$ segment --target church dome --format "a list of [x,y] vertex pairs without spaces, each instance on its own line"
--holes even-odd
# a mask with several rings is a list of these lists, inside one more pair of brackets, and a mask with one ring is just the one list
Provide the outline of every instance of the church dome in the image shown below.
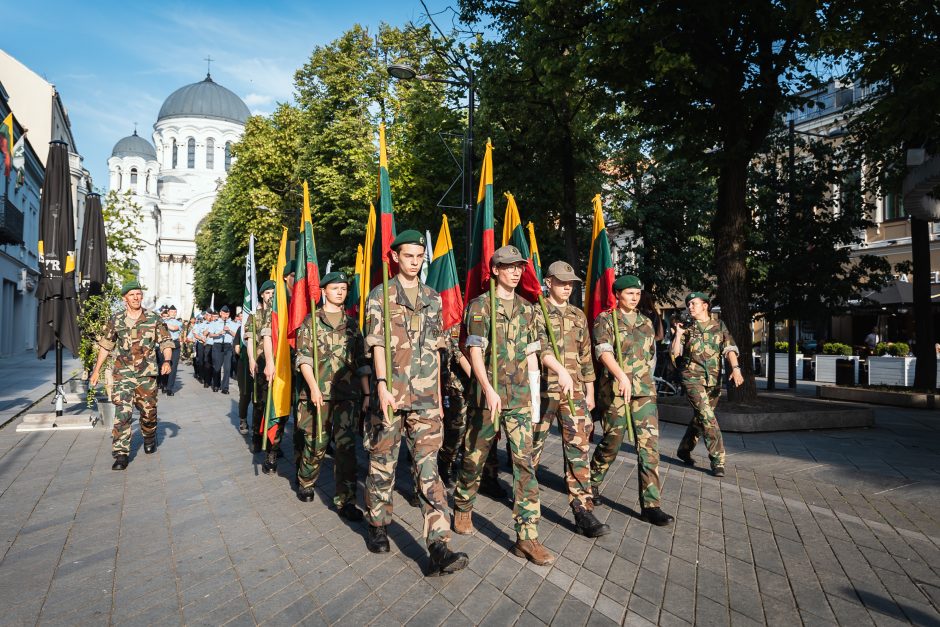
[[243,101],[234,93],[228,89],[215,83],[208,74],[203,81],[184,86],[171,94],[163,104],[158,115],[157,121],[176,117],[221,119],[244,125],[250,115],[250,111]]
[[155,161],[157,157],[155,149],[151,143],[145,139],[139,136],[135,130],[133,135],[125,137],[118,141],[115,145],[112,151],[112,157],[127,157],[136,156]]

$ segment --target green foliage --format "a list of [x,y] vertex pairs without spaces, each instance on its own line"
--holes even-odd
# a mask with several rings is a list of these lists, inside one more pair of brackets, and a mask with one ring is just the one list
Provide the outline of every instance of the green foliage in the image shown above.
[[829,355],[852,356],[852,347],[846,344],[835,342],[823,344],[823,354]]
[[785,341],[778,341],[774,343],[775,353],[787,353],[789,349],[789,343]]
[[875,348],[875,355],[882,356],[907,357],[910,352],[910,348],[909,344],[902,342],[879,342]]

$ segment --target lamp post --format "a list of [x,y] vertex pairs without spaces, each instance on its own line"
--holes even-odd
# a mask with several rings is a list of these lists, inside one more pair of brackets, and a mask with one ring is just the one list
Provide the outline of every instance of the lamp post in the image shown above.
[[467,79],[463,81],[440,78],[424,75],[419,75],[415,69],[406,64],[398,63],[389,65],[386,70],[391,77],[400,80],[417,80],[440,83],[465,88],[467,92],[468,104],[468,126],[464,144],[463,190],[463,198],[466,215],[466,255],[468,271],[470,266],[470,243],[472,238],[473,224],[473,155],[475,96],[475,82],[472,68],[468,62],[466,66],[460,66]]

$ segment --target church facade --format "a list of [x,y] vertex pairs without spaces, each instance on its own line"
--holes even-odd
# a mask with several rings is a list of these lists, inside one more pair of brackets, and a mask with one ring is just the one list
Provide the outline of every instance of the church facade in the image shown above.
[[163,104],[153,127],[153,143],[135,133],[116,142],[109,161],[109,189],[123,194],[130,190],[136,203],[142,208],[143,219],[139,227],[139,236],[145,246],[137,258],[139,279],[145,288],[145,306],[153,308],[166,304],[176,305],[181,316],[188,316],[193,306],[193,263],[196,252],[195,238],[232,166],[232,146],[240,139],[250,111],[236,94],[215,82],[208,74],[203,81],[184,86],[170,95]]

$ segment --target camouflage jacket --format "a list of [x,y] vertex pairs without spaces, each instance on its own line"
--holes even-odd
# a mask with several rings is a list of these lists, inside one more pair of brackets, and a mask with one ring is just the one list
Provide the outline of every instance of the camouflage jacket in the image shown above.
[[165,326],[159,315],[143,308],[140,317],[135,321],[126,318],[126,311],[122,311],[112,316],[108,321],[98,341],[98,345],[103,349],[113,353],[115,364],[114,369],[125,377],[132,375],[143,376],[157,376],[157,350],[171,349],[175,347]]
[[[322,309],[317,309],[318,343],[318,362],[319,386],[325,400],[359,400],[362,396],[360,377],[369,375],[372,369],[366,361],[363,337],[356,321],[345,315],[337,327],[333,329]],[[312,340],[312,317],[308,315],[297,332],[295,365],[297,370],[304,364],[313,367]],[[306,385],[302,385],[301,392],[306,397]]]
[[[599,361],[601,355],[609,352],[616,358],[616,349],[613,317],[616,311],[622,363],[621,367],[631,382],[631,395],[635,397],[657,396],[651,366],[655,353],[655,333],[651,319],[636,311],[634,322],[630,322],[627,314],[618,308],[599,314],[594,324],[595,353]],[[608,371],[604,367],[605,379],[604,384],[613,385],[614,394],[620,394],[619,386]]]
[[[573,399],[583,399],[585,394],[585,383],[596,381],[591,350],[591,339],[586,317],[582,310],[570,304],[562,308],[553,305],[549,300],[545,299],[546,306],[562,364],[574,380]],[[544,358],[549,355],[554,356],[543,315],[543,324],[539,325],[542,363],[543,363],[541,383],[542,397],[560,400],[561,396],[557,374],[544,366]]]
[[719,378],[722,358],[730,352],[739,353],[738,349],[732,337],[725,324],[718,320],[710,319],[704,322],[693,321],[691,327],[687,329],[683,337],[683,356],[685,363],[682,372],[683,380],[699,382],[707,386],[714,386],[720,383]]
[[[439,350],[446,346],[442,330],[442,303],[440,295],[431,288],[423,284],[419,284],[417,303],[410,302],[397,277],[388,280],[390,338],[392,373],[386,373],[387,384],[400,410],[426,410],[441,407]],[[375,346],[384,347],[383,304],[383,289],[380,284],[370,292],[366,306],[365,335],[366,348],[370,355]]]
[[463,396],[470,383],[470,379],[460,365],[460,358],[463,354],[459,346],[459,325],[455,325],[452,329],[458,332],[457,334],[445,332],[446,342],[446,347],[441,350],[442,380],[442,388],[445,396]]
[[[503,409],[516,409],[531,406],[531,393],[529,384],[527,358],[528,354],[539,353],[540,318],[532,305],[516,294],[512,302],[511,311],[507,311],[502,300],[497,297],[496,333],[497,347],[490,345],[490,325],[492,321],[489,292],[479,296],[471,302],[465,315],[465,323],[467,330],[466,347],[481,347],[489,379],[491,352],[495,347],[497,358],[497,391],[500,397]],[[485,407],[485,397],[481,386],[475,377],[471,380],[468,402],[472,407]]]

